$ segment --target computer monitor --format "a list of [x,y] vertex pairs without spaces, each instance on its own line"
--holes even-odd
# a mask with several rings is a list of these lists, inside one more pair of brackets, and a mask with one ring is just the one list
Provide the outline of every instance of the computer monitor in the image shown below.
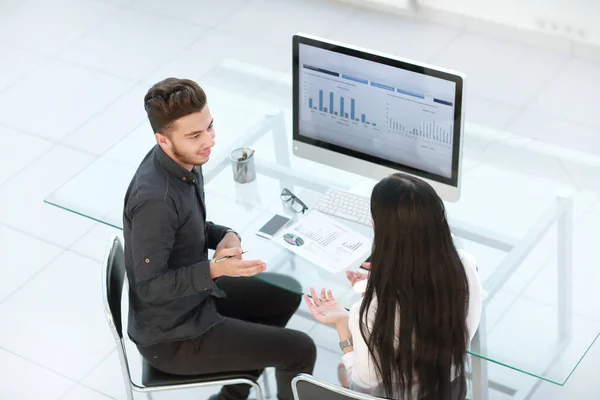
[[463,102],[464,74],[300,33],[293,36],[293,153],[298,156],[374,179],[380,179],[398,171],[415,175],[429,182],[444,201],[456,201],[460,196],[461,155],[464,118]]

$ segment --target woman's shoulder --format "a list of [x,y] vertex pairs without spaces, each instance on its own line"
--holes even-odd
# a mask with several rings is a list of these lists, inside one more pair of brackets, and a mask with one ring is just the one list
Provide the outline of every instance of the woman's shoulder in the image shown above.
[[481,282],[477,268],[476,258],[472,255],[463,250],[457,249],[457,250],[465,268],[466,273],[469,286],[469,309],[467,323],[470,335],[470,340],[472,339],[476,331],[480,321],[483,304],[483,292]]
[[479,272],[476,257],[471,254],[461,249],[457,249],[457,251],[464,267],[467,274],[469,278],[475,278],[479,281]]
[[476,258],[471,254],[462,249],[457,249],[457,251],[461,260],[466,267],[471,267],[475,269],[477,269],[477,267]]
[[457,249],[459,255],[465,270],[470,286],[474,285],[479,286],[481,285],[476,259],[474,256],[461,249]]
[[[349,310],[349,319],[359,319],[360,310],[364,297],[362,297],[352,304]],[[377,308],[377,298],[374,294],[373,297],[370,304],[369,303],[368,316],[369,320],[374,319]]]

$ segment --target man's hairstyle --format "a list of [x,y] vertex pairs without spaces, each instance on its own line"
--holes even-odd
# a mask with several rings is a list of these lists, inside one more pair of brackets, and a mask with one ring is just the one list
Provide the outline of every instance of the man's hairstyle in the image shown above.
[[149,89],[144,99],[144,105],[149,121],[154,133],[162,132],[160,133],[168,134],[173,122],[180,118],[202,110],[205,106],[207,102],[206,94],[200,86],[193,80],[170,77],[155,84]]

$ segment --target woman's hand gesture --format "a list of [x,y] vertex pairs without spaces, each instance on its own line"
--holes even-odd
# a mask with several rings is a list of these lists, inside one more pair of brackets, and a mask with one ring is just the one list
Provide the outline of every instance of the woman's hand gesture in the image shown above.
[[315,319],[324,324],[332,324],[336,325],[341,322],[345,321],[348,317],[348,311],[338,303],[333,296],[331,290],[321,289],[320,296],[317,296],[314,288],[310,288],[312,299],[307,296],[306,294],[303,296],[304,300]]

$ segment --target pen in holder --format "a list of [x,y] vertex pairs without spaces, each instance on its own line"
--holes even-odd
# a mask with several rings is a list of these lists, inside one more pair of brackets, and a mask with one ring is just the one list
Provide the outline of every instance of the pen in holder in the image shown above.
[[239,148],[232,151],[230,155],[230,158],[232,165],[234,180],[239,183],[248,183],[254,181],[256,177],[256,173],[254,159],[254,150],[247,148]]

